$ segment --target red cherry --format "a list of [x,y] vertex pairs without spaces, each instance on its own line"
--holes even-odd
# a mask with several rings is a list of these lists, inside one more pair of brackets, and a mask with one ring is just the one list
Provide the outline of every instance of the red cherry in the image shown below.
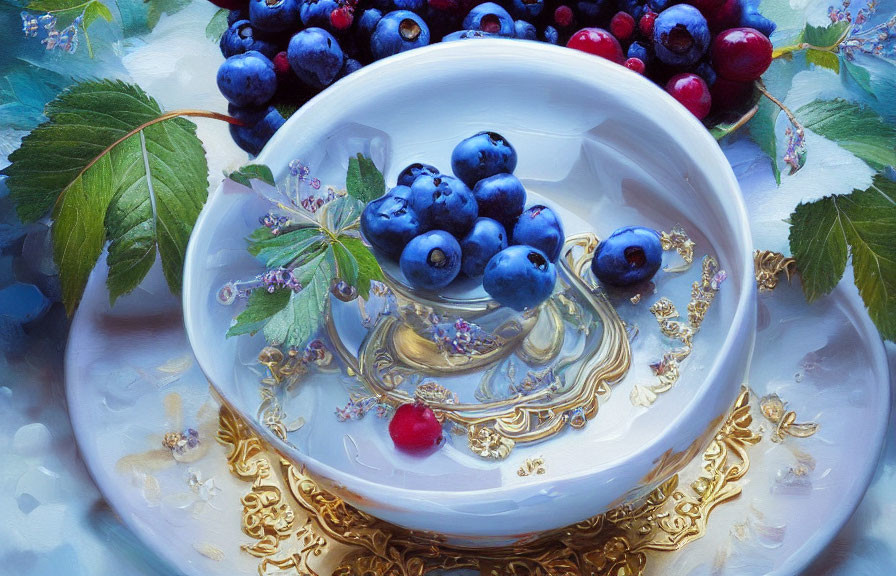
[[330,21],[333,27],[337,30],[345,30],[351,27],[353,21],[354,11],[351,7],[347,6],[342,7],[334,10],[330,13]]
[[244,8],[248,5],[248,0],[210,0],[211,3],[221,8],[229,10],[238,10]]
[[713,65],[718,75],[730,80],[742,82],[748,82],[758,79],[768,68],[771,62],[773,49],[770,40],[760,32],[752,28],[743,27],[730,29],[724,31],[714,38],[711,50]]
[[702,78],[692,73],[683,73],[672,77],[667,83],[665,89],[670,94],[690,111],[696,117],[701,120],[707,116],[711,108],[712,101],[708,86]]
[[572,25],[574,16],[572,9],[566,5],[559,5],[554,12],[554,22],[561,28],[566,28]]
[[741,0],[726,0],[721,6],[705,16],[711,32],[715,34],[723,30],[735,27],[739,25],[742,15],[742,7]]
[[635,26],[636,24],[634,18],[629,14],[625,12],[617,12],[612,18],[610,22],[610,32],[621,42],[629,39],[634,32]]
[[644,62],[638,58],[628,58],[624,63],[625,67],[638,73],[643,75],[645,71],[646,67]]
[[754,87],[752,82],[738,82],[718,77],[710,89],[713,111],[719,111],[736,110],[746,104],[753,92]]
[[272,61],[276,75],[280,79],[292,73],[291,67],[288,59],[287,52],[283,51],[275,55]]
[[423,403],[418,402],[400,405],[396,410],[389,424],[389,433],[393,442],[398,449],[410,452],[418,452],[433,448],[438,444],[442,436],[442,426],[431,409]]
[[657,17],[657,13],[648,9],[641,17],[638,23],[639,29],[644,36],[649,39],[652,38],[653,33],[654,23]]
[[623,52],[620,44],[616,38],[606,30],[599,28],[583,28],[572,35],[567,44],[567,47],[579,50],[608,59],[618,64],[622,64],[624,60]]

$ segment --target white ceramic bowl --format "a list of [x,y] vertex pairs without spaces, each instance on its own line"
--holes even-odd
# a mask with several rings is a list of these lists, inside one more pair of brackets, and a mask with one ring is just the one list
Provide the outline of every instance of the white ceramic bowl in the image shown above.
[[[258,159],[282,179],[291,160],[299,158],[325,183],[342,184],[349,155],[362,151],[373,157],[391,185],[402,167],[416,160],[447,168],[454,143],[480,130],[496,130],[511,141],[519,153],[517,173],[529,190],[548,199],[562,211],[567,234],[590,228],[603,237],[621,225],[640,224],[666,230],[680,222],[697,242],[699,255],[713,253],[729,275],[695,341],[694,353],[684,362],[680,382],[648,408],[634,406],[628,398],[633,385],[655,382],[648,366],[670,342],[663,339],[646,307],[660,296],[669,296],[684,313],[699,264],[679,278],[668,274],[632,313],[642,333],[633,343],[634,366],[584,430],[567,431],[542,444],[518,445],[504,462],[485,461],[471,454],[460,437],[425,459],[396,453],[388,439],[384,422],[371,415],[357,422],[337,423],[332,411],[348,399],[344,383],[308,382],[286,408],[289,419],[303,417],[307,423],[283,442],[258,422],[258,367],[252,360],[264,343],[261,336],[226,339],[224,335],[237,310],[217,304],[216,291],[227,281],[256,275],[262,268],[245,250],[245,238],[269,206],[247,190],[227,182],[210,199],[197,222],[187,253],[184,293],[185,326],[197,359],[213,386],[268,442],[349,503],[376,516],[410,528],[441,533],[462,544],[491,545],[513,542],[596,515],[632,496],[644,493],[684,465],[675,456],[701,450],[736,396],[751,356],[755,329],[755,290],[749,229],[736,179],[715,141],[698,121],[662,90],[635,73],[597,57],[541,43],[499,40],[473,40],[437,45],[400,54],[354,72],[306,104],[275,135]],[[525,459],[544,455],[547,474],[522,477],[515,473]]]

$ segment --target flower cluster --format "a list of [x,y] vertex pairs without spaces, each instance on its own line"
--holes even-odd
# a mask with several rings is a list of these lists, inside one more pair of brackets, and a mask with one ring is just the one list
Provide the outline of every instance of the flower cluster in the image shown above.
[[263,286],[270,294],[281,288],[287,288],[295,292],[299,292],[303,287],[291,270],[283,268],[279,268],[270,270],[261,275],[261,281]]
[[791,125],[785,129],[785,134],[787,138],[787,147],[783,156],[783,160],[790,168],[790,173],[792,174],[799,170],[806,153],[803,127],[795,127]]
[[269,213],[259,218],[259,223],[270,229],[271,233],[275,235],[279,234],[281,230],[289,224],[289,219],[284,216],[279,216],[273,213]]
[[47,36],[40,41],[47,50],[60,50],[65,53],[74,53],[78,46],[78,26],[82,25],[83,19],[83,14],[76,17],[72,23],[60,31],[56,29],[57,19],[53,14],[47,13],[39,17],[23,10],[20,15],[22,20],[22,29],[25,36],[32,38],[37,37],[41,29],[45,30]]
[[872,17],[877,11],[879,4],[877,0],[870,0],[868,4],[853,15],[850,10],[851,0],[843,0],[841,8],[828,7],[828,15],[832,23],[845,22],[851,23],[852,27],[846,39],[841,43],[840,47],[845,57],[850,60],[854,59],[857,52],[882,57],[896,57],[896,15],[886,21],[866,28]]

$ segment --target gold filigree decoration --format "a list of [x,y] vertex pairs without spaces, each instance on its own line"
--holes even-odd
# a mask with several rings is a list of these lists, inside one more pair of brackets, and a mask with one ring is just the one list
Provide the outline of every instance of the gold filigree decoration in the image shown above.
[[[712,510],[740,494],[743,480],[750,467],[748,448],[762,439],[752,426],[749,391],[743,390],[702,457],[701,467],[694,480],[689,482],[676,475],[666,480],[637,505],[627,505],[517,546],[476,550],[449,547],[437,536],[409,531],[377,519],[346,504],[342,499],[325,491],[303,471],[270,452],[265,452],[259,439],[226,407],[221,409],[219,440],[230,447],[228,463],[235,476],[253,485],[244,499],[242,529],[257,542],[244,549],[260,559],[259,574],[293,572],[297,574],[352,576],[422,576],[437,570],[468,568],[492,576],[553,576],[558,575],[643,576],[647,565],[647,552],[672,552],[703,536]],[[283,505],[289,505],[294,514],[288,515]],[[300,513],[308,518],[303,523]]]
[[763,416],[770,422],[775,425],[775,429],[771,436],[773,442],[783,442],[785,435],[801,438],[810,437],[817,432],[818,424],[813,422],[796,423],[796,412],[786,410],[786,403],[776,394],[765,395],[760,400],[760,410]]
[[661,232],[660,237],[661,248],[665,251],[675,250],[685,263],[683,266],[663,268],[668,272],[682,272],[688,270],[693,262],[695,244],[680,225],[675,225],[670,232]]
[[687,322],[684,322],[674,304],[666,297],[659,298],[649,309],[656,319],[663,334],[668,338],[679,341],[683,346],[668,350],[659,361],[653,363],[649,366],[657,379],[657,383],[649,386],[635,385],[630,394],[630,400],[633,405],[646,407],[651,406],[659,395],[671,389],[680,378],[680,363],[691,354],[693,346],[693,337],[697,334],[721,284],[726,277],[726,273],[719,269],[717,261],[711,255],[703,257],[701,279],[692,284],[691,297],[687,307]]
[[541,475],[546,473],[545,463],[543,457],[526,459],[517,472],[518,476],[525,477],[532,475]]
[[442,403],[453,404],[458,402],[458,395],[435,381],[426,381],[415,388],[414,396],[416,400],[429,404],[436,403]]
[[774,290],[778,283],[780,274],[783,272],[789,284],[793,274],[796,270],[796,260],[790,257],[785,257],[782,253],[767,250],[763,251],[756,250],[754,253],[754,263],[755,273],[758,289],[761,291],[769,291]]
[[468,440],[471,450],[478,455],[484,458],[500,460],[506,458],[510,453],[515,445],[514,441],[504,436],[493,428],[485,427],[471,426],[468,430]]

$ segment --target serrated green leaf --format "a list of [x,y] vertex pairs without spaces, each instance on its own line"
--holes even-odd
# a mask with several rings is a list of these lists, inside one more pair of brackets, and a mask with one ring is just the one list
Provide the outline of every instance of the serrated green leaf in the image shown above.
[[829,51],[813,49],[808,49],[806,53],[807,62],[821,67],[829,69],[839,74],[840,70],[840,66],[839,59],[837,55]]
[[384,176],[370,159],[361,154],[356,156],[349,159],[346,181],[346,188],[349,195],[365,203],[369,202],[385,194],[385,183]]
[[345,245],[340,242],[337,242],[332,245],[333,247],[337,270],[337,277],[352,286],[358,287],[359,264],[351,252],[347,249]]
[[341,196],[324,205],[326,227],[334,234],[338,234],[348,228],[358,225],[358,220],[365,206],[363,202],[351,196]]
[[825,101],[814,101],[800,108],[796,114],[805,127],[822,136],[837,143],[842,147],[851,152],[877,170],[896,164],[896,127],[886,122],[871,109],[842,99]]
[[237,317],[235,323],[227,332],[228,337],[249,333],[253,334],[262,329],[266,320],[285,308],[288,303],[293,292],[287,289],[278,289],[271,293],[264,289],[256,289],[250,293],[246,307]]
[[799,204],[791,215],[791,226],[789,234],[790,249],[800,272],[804,292],[808,301],[812,302],[819,297],[830,292],[837,284],[842,276],[846,266],[848,251],[845,233],[841,219],[841,212],[838,206],[839,196],[830,196],[814,202]]
[[228,28],[228,17],[229,11],[225,9],[219,9],[211,18],[205,30],[206,37],[215,42],[219,42],[224,33]]
[[877,101],[877,97],[874,91],[871,76],[868,70],[861,66],[849,60],[841,53],[839,57],[844,75],[850,76],[863,91],[870,97]]
[[760,148],[770,159],[774,176],[777,184],[781,185],[781,175],[777,160],[777,141],[775,133],[775,126],[780,109],[766,98],[761,98],[758,104],[758,110],[748,124],[750,135]]
[[100,18],[108,22],[113,21],[113,15],[107,6],[98,1],[92,1],[84,8],[83,15],[82,25],[84,29],[88,29],[93,22]]
[[351,253],[358,265],[358,278],[356,286],[361,297],[368,299],[370,290],[371,281],[375,280],[382,282],[384,277],[381,267],[370,249],[358,238],[343,235],[338,237],[338,241]]
[[316,227],[308,227],[274,235],[267,232],[268,236],[263,239],[254,240],[250,238],[249,252],[270,267],[284,267],[293,263],[302,256],[303,252],[311,250],[316,244],[320,244],[324,241],[324,237],[320,229]]
[[845,21],[841,21],[828,26],[820,27],[814,26],[807,24],[802,35],[802,41],[815,47],[824,48],[832,48],[839,44],[839,43],[848,32],[851,24]]
[[242,167],[238,170],[230,173],[227,177],[237,183],[251,188],[251,180],[256,179],[272,186],[276,185],[272,171],[268,166],[259,164],[249,164]]
[[325,253],[316,258],[303,270],[302,275],[307,280],[302,282],[303,287],[299,292],[291,294],[289,302],[283,309],[270,318],[264,328],[264,336],[272,344],[303,348],[319,330],[324,322],[333,274],[333,251],[329,247]]

